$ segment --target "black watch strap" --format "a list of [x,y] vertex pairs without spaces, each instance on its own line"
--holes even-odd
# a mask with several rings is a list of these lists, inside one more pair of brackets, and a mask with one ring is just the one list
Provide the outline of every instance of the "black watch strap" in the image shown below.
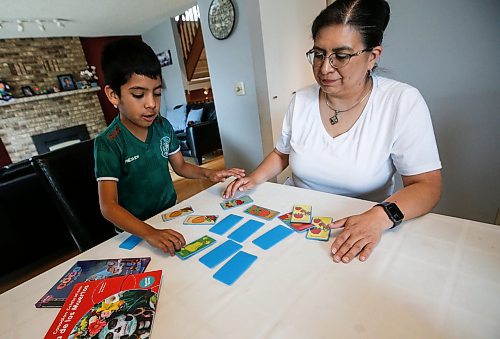
[[391,221],[393,222],[393,226],[389,228],[392,229],[397,226],[403,221],[404,215],[396,204],[392,202],[383,202],[375,205],[376,206],[381,206],[384,210],[388,216]]

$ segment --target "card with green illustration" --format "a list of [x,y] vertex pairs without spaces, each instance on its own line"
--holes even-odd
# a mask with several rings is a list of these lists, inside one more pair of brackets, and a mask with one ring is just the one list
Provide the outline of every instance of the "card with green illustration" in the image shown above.
[[188,244],[175,253],[180,259],[184,260],[199,252],[215,243],[217,241],[216,240],[206,235]]

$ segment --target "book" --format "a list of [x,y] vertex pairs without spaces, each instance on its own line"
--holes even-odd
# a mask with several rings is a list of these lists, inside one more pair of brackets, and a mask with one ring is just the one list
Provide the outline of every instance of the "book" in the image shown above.
[[120,276],[99,280],[94,280],[76,283],[68,297],[52,323],[44,338],[48,339],[79,338],[150,338],[153,322],[156,312],[158,298],[162,280],[162,270],[141,273]]
[[111,277],[139,273],[144,272],[151,259],[150,257],[141,257],[139,258],[123,258],[105,259],[77,261],[62,277],[34,306],[38,308],[57,308],[62,306],[75,284],[86,281],[99,280]]

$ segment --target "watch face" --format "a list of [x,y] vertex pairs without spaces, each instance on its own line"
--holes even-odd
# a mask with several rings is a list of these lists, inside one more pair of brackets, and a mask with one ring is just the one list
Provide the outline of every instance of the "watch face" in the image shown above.
[[233,29],[235,21],[235,12],[233,3],[229,0],[213,0],[210,5],[208,13],[208,22],[209,28],[213,36],[217,39],[221,40],[227,38],[231,33]]
[[391,203],[386,206],[388,211],[392,217],[395,222],[401,221],[404,217],[403,213],[400,210],[396,204],[392,203]]

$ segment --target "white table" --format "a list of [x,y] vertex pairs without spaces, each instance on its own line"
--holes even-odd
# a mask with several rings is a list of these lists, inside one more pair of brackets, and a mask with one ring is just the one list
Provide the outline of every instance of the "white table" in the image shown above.
[[[35,309],[34,304],[69,268],[76,260],[121,257],[152,256],[148,270],[162,269],[164,275],[152,337],[157,338],[449,338],[500,338],[500,226],[432,214],[405,223],[396,230],[386,232],[370,259],[364,263],[355,260],[350,264],[333,263],[329,254],[331,242],[305,240],[305,233],[295,233],[266,252],[251,243],[253,239],[281,222],[277,218],[269,222],[244,243],[244,250],[259,258],[231,287],[211,278],[220,266],[210,270],[199,262],[200,253],[185,261],[165,255],[143,242],[130,251],[117,247],[129,234],[121,234],[0,295],[0,338],[40,338],[45,334],[59,309]],[[256,204],[286,213],[291,210],[293,204],[309,204],[313,206],[313,215],[330,216],[337,218],[361,212],[374,204],[370,202],[265,182],[250,193]],[[219,214],[219,220],[232,213],[244,216],[245,221],[251,217],[243,213],[243,206],[227,211],[222,210],[219,205],[224,184],[217,184],[169,210],[191,205],[197,214]],[[207,233],[218,241],[212,248],[226,240],[227,233],[221,236],[208,232],[209,226],[184,226],[182,217],[166,223],[157,215],[148,221],[160,228],[174,228],[181,231],[189,242]]]

